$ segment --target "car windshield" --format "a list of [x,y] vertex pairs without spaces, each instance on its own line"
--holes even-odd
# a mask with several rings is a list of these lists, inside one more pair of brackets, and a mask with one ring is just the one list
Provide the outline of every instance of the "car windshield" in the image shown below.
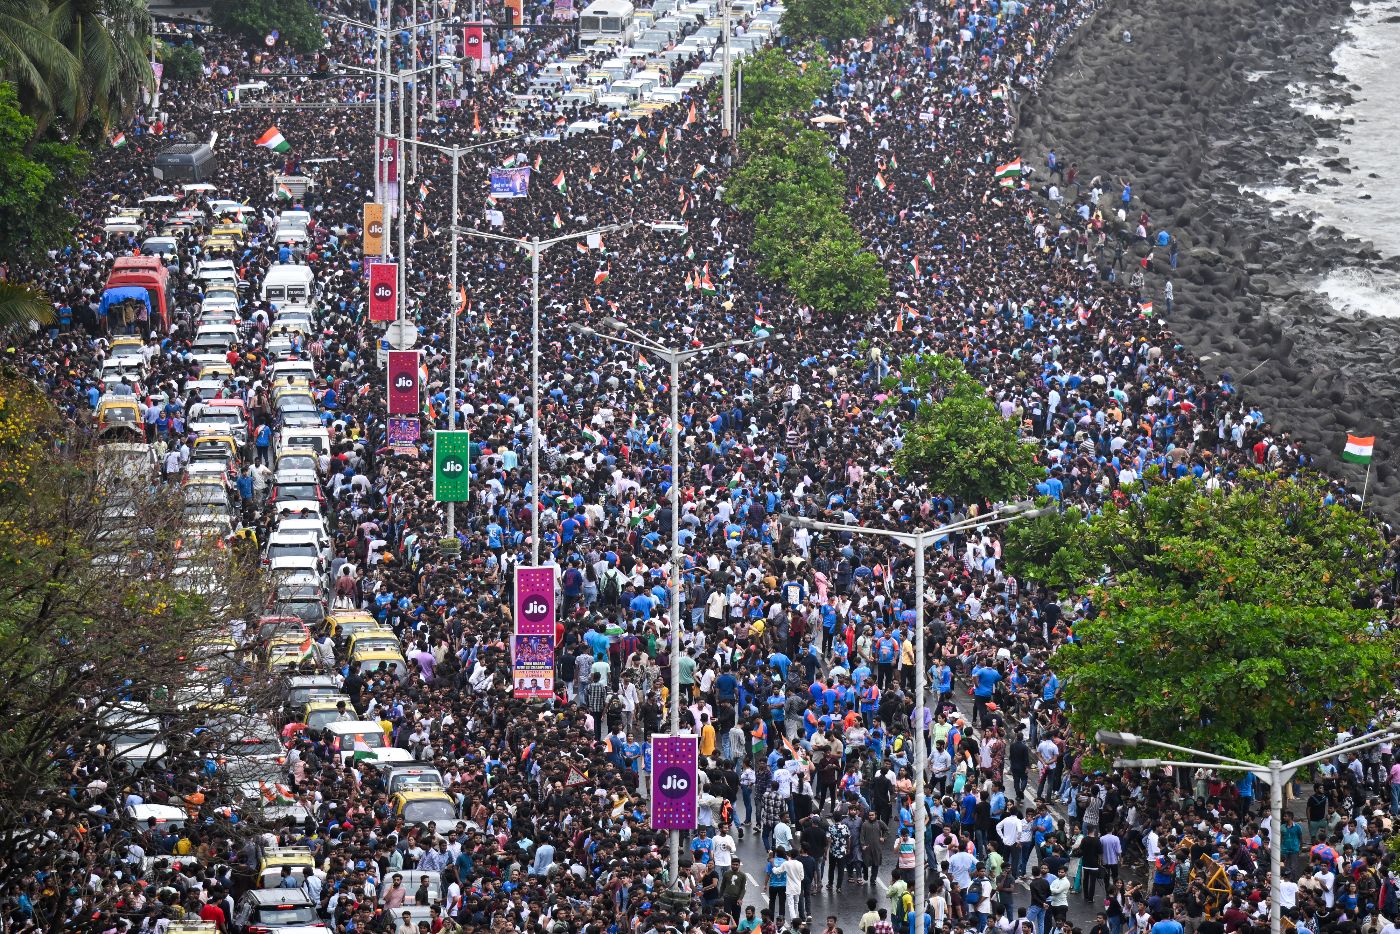
[[276,741],[269,738],[245,737],[232,744],[227,751],[229,755],[243,757],[279,755],[282,751],[282,746]]
[[450,823],[456,819],[455,809],[449,802],[437,800],[408,802],[403,809],[403,818],[406,823],[425,823],[429,821],[435,821],[441,824]]
[[197,420],[201,422],[212,423],[237,427],[242,424],[242,418],[235,412],[229,412],[206,409]]
[[[312,500],[317,498],[318,485],[311,483],[285,483],[277,485],[276,494],[278,500],[298,499],[305,500]],[[314,548],[311,554],[315,554]]]
[[[319,553],[315,543],[309,542],[281,542],[273,543],[268,546],[267,556],[270,561],[277,558],[292,557],[303,557],[316,558]],[[285,495],[279,493],[279,497],[291,499],[296,498],[307,498],[309,497]]]
[[339,710],[332,708],[314,711],[308,717],[306,723],[309,728],[315,730],[324,729],[327,725],[345,718]]
[[125,730],[113,736],[113,743],[127,745],[142,744],[154,741],[160,736],[159,731],[153,729],[149,730]]
[[110,422],[136,422],[136,412],[134,408],[125,406],[113,406],[105,409],[102,414],[103,419]]
[[316,921],[316,917],[310,906],[277,905],[279,906],[262,906],[257,913],[260,925],[277,926],[309,925]]

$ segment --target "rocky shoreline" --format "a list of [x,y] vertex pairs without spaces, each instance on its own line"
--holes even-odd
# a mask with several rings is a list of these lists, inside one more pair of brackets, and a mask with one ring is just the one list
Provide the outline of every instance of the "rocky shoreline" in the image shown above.
[[1368,503],[1387,518],[1400,516],[1400,371],[1391,362],[1400,346],[1400,320],[1339,315],[1309,283],[1339,267],[1369,264],[1396,269],[1370,246],[1296,216],[1275,216],[1267,202],[1244,187],[1313,183],[1299,160],[1311,152],[1328,159],[1328,140],[1337,137],[1337,123],[1302,113],[1291,104],[1295,82],[1329,85],[1322,103],[1345,103],[1345,89],[1332,70],[1331,53],[1352,10],[1349,0],[1158,0],[1136,4],[1112,0],[1060,53],[1041,87],[1019,110],[1022,154],[1039,166],[1052,146],[1062,163],[1077,162],[1081,181],[1103,176],[1106,207],[1117,208],[1118,177],[1132,180],[1135,206],[1146,205],[1156,227],[1166,227],[1180,243],[1179,269],[1170,270],[1164,250],[1157,250],[1146,281],[1145,296],[1164,312],[1163,283],[1171,278],[1176,298],[1170,325],[1213,377],[1227,372],[1276,429],[1302,441],[1326,470],[1359,495],[1364,471],[1338,459],[1347,432],[1375,434],[1378,441]]

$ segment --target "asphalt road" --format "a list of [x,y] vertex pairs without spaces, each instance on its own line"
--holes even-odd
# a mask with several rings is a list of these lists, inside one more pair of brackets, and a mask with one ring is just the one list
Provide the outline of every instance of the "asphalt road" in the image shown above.
[[[879,907],[890,907],[886,895],[894,862],[892,849],[886,855],[879,879],[872,885],[846,884],[839,893],[825,890],[812,896],[810,930],[815,933],[823,930],[828,916],[835,915],[839,929],[848,934],[857,933],[859,919],[867,910],[866,900],[874,897]],[[768,906],[765,870],[767,856],[756,828],[748,828],[739,844],[739,857],[748,877],[745,905],[755,905],[756,911]],[[1092,924],[1097,907],[1085,903],[1080,895],[1076,893],[1070,896],[1069,920],[1075,926],[1087,931]],[[1016,903],[1018,907],[1028,904],[1028,891],[1023,883],[1017,888]],[[971,716],[971,704],[959,695],[959,706],[967,716]],[[1057,820],[1064,820],[1064,812],[1055,802]],[[1033,799],[1028,794],[1027,803]]]

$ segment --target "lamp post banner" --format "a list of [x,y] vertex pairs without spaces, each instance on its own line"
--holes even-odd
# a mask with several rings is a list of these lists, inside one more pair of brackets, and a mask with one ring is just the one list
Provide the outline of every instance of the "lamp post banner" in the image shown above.
[[388,415],[417,415],[420,410],[420,392],[421,382],[419,368],[419,351],[415,350],[389,351],[388,356],[387,377]]
[[517,635],[555,635],[555,567],[516,567],[515,623]]
[[691,830],[696,828],[698,818],[697,783],[698,755],[698,737],[694,735],[667,736],[652,735],[651,823],[654,830]]

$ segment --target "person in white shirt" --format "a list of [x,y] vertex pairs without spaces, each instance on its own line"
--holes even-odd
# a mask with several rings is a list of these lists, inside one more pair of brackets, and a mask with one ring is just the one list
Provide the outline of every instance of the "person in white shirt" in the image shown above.
[[1335,898],[1334,886],[1336,875],[1324,866],[1313,874],[1321,885],[1324,904],[1329,909],[1333,907]]
[[1008,867],[1016,865],[1017,854],[1015,850],[1018,845],[1023,823],[1016,810],[1012,809],[1002,820],[997,823],[995,830],[1001,842],[1007,849],[1006,859]]
[[711,839],[711,855],[720,877],[720,886],[724,885],[732,868],[733,858],[737,850],[736,842],[730,834],[728,824],[724,824],[721,828],[719,833]]
[[1279,903],[1281,908],[1285,910],[1296,907],[1298,887],[1297,882],[1292,879],[1286,870],[1280,881],[1279,894]]
[[795,858],[790,858],[785,861],[784,866],[786,877],[786,915],[790,922],[802,916],[800,912],[803,884],[805,880],[805,869],[801,861]]

